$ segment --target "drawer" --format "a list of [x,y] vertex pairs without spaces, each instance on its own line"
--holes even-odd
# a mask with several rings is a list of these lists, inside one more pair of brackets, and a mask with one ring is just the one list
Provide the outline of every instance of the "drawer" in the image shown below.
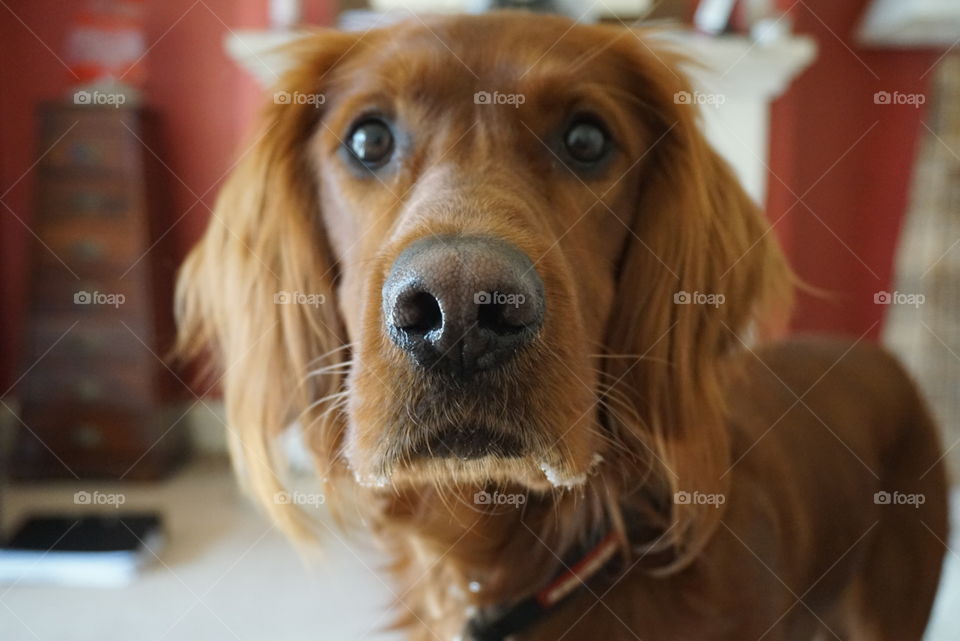
[[55,220],[65,218],[100,219],[115,221],[128,217],[137,217],[142,211],[140,194],[135,184],[112,177],[94,176],[73,172],[50,172],[43,176],[41,188],[37,190],[37,202],[39,218],[46,220]]
[[138,120],[134,112],[116,109],[83,108],[79,109],[61,109],[44,114],[41,141],[42,149],[48,150],[41,164],[43,169],[87,169],[126,172],[138,170],[144,151],[142,144],[134,134],[139,128]]
[[131,131],[142,138],[142,111],[138,109],[76,105],[71,102],[52,102],[41,104],[41,126],[44,141],[52,142],[65,131],[72,128],[80,136],[112,136],[117,137],[128,136],[132,137]]
[[61,261],[82,278],[121,275],[143,258],[148,247],[146,230],[142,229],[138,221],[133,219],[114,221],[101,219],[89,220],[75,218],[65,219],[42,225],[37,232],[47,247],[37,255],[42,266],[48,268],[62,268]]
[[163,366],[141,345],[140,358],[123,358],[113,359],[100,357],[84,358],[55,357],[52,353],[39,360],[23,379],[18,393],[25,402],[68,402],[101,403],[119,406],[143,405],[156,401],[157,395],[156,369]]
[[29,293],[34,312],[72,313],[77,320],[93,318],[122,319],[129,324],[149,317],[151,302],[149,298],[151,291],[147,261],[142,261],[122,279],[113,275],[101,278],[94,276],[76,278],[58,262],[55,266],[40,266],[32,280],[32,289]]
[[137,147],[140,143],[132,138],[98,136],[83,136],[74,129],[67,131],[59,141],[55,138],[49,142],[52,146],[42,162],[43,170],[90,169],[123,172],[139,169],[140,156]]
[[48,446],[84,450],[118,451],[136,449],[149,445],[158,435],[148,422],[144,422],[143,410],[119,408],[98,404],[74,403],[47,403],[41,404],[25,403],[21,412],[23,420]]
[[31,430],[18,432],[11,462],[12,473],[19,478],[33,478],[45,476],[71,476],[75,474],[81,477],[109,476],[131,478],[159,477],[183,449],[183,432],[173,425],[176,417],[158,408],[119,408],[92,404],[66,403],[62,404],[24,404],[20,417]]
[[162,348],[157,347],[153,330],[149,326],[125,321],[129,329],[116,320],[98,319],[85,319],[79,322],[73,315],[53,316],[28,319],[27,324],[29,338],[27,356],[28,363],[46,353],[46,358],[52,358],[82,361],[108,361],[135,360],[145,356],[155,361],[154,357],[149,355],[144,343],[162,357]]

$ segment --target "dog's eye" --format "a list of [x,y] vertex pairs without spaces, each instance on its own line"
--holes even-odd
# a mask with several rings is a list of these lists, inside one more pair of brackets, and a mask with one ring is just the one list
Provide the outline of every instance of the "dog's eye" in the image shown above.
[[377,167],[388,161],[394,149],[394,138],[390,128],[382,119],[370,119],[356,125],[349,136],[348,143],[350,150],[359,161],[370,167]]
[[605,131],[597,124],[587,121],[579,121],[573,123],[567,131],[564,138],[564,144],[567,151],[576,162],[587,164],[594,163],[604,157],[608,147],[608,140]]

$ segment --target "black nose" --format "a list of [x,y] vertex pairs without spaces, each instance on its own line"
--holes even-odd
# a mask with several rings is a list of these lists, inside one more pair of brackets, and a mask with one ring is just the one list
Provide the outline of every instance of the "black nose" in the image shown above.
[[492,238],[444,235],[425,238],[410,244],[396,260],[382,290],[383,310],[387,331],[394,343],[411,355],[415,363],[427,370],[469,376],[478,371],[490,370],[504,363],[534,339],[543,322],[545,304],[542,282],[528,256],[512,245]]

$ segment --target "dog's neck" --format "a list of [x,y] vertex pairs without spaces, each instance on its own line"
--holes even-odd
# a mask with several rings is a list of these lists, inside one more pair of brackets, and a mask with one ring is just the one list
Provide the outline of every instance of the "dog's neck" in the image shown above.
[[572,490],[535,494],[519,488],[500,488],[496,496],[490,489],[454,490],[421,489],[393,495],[382,504],[382,519],[377,530],[395,558],[393,569],[399,581],[397,610],[407,624],[428,626],[442,637],[453,638],[476,609],[513,603],[544,587],[564,569],[570,552],[616,529],[620,505],[611,505],[610,493],[599,483]]

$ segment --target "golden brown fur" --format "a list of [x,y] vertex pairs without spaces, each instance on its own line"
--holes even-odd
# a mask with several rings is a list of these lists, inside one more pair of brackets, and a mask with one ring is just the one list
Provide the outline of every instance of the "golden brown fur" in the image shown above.
[[[242,478],[278,522],[295,531],[303,525],[291,508],[272,499],[283,486],[276,437],[290,422],[301,422],[329,497],[352,496],[395,558],[399,614],[415,639],[450,638],[462,630],[465,606],[509,602],[541,586],[559,569],[558,557],[593,529],[638,520],[659,536],[655,555],[623,575],[605,597],[586,591],[522,637],[533,639],[809,639],[822,629],[846,639],[918,640],[938,576],[945,521],[938,445],[922,403],[898,367],[874,348],[813,342],[750,350],[743,341],[767,319],[787,316],[790,272],[762,216],[699,131],[695,110],[673,98],[688,87],[677,58],[647,37],[620,28],[575,26],[559,18],[498,15],[417,20],[363,34],[319,33],[290,49],[298,62],[275,90],[324,95],[323,104],[269,104],[253,145],[223,190],[207,233],[184,266],[179,295],[182,350],[195,356],[210,348],[221,367],[234,456]],[[509,241],[533,259],[550,304],[537,343],[498,377],[496,399],[465,394],[445,403],[384,335],[380,299],[384,280],[399,252],[419,238],[446,233],[488,235]],[[394,452],[417,435],[419,422],[456,424],[478,419],[521,430],[531,457],[409,461]],[[382,176],[360,175],[344,161],[343,139],[357,115],[374,109],[402,122],[410,137],[400,167]],[[580,175],[563,164],[550,145],[555,130],[577,109],[600,115],[617,145],[603,170]],[[494,487],[526,496],[524,509],[481,509],[471,500],[477,490]],[[921,509],[874,505],[873,493],[880,490],[925,493]],[[477,90],[524,94],[520,106],[474,104]],[[274,305],[281,290],[324,296],[320,305]],[[723,294],[723,305],[674,304],[675,293]],[[674,501],[677,491],[726,497],[722,507]],[[903,545],[917,548],[913,562],[880,571]],[[877,601],[910,600],[911,609],[895,619]],[[464,591],[473,579],[483,584],[478,594]]]

